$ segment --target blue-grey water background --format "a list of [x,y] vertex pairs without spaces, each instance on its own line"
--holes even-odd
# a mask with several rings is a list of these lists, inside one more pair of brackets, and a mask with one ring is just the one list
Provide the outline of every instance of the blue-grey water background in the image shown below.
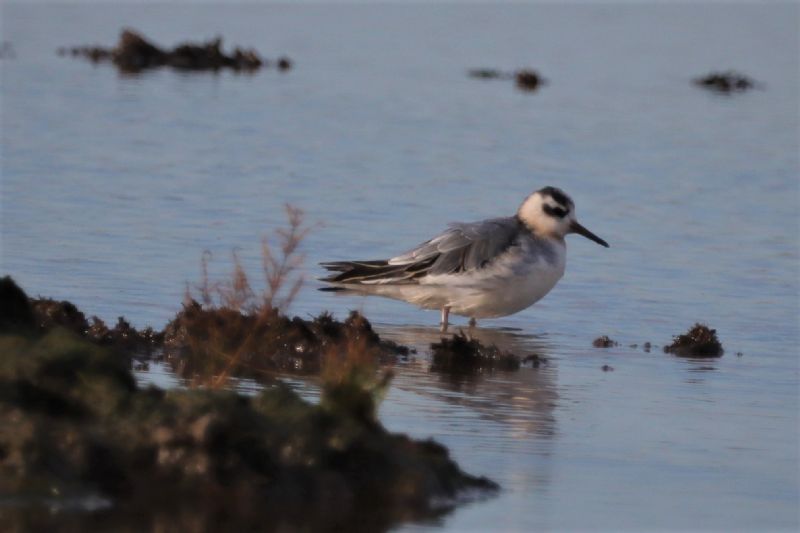
[[[798,152],[798,4],[365,5],[127,4],[30,5],[2,3],[2,40],[12,42],[16,57],[2,59],[2,268],[31,293],[70,301],[112,323],[122,313],[136,325],[161,327],[180,307],[186,283],[200,279],[200,254],[210,249],[212,277],[229,273],[234,249],[257,280],[260,239],[284,221],[283,203],[302,207],[310,221],[322,223],[305,242],[307,284],[291,310],[304,317],[327,308],[339,316],[361,308],[383,334],[421,348],[414,361],[396,367],[397,377],[380,413],[387,428],[443,442],[466,471],[489,476],[504,486],[498,497],[459,508],[434,524],[405,525],[404,530],[676,529],[769,530],[798,528],[799,175]],[[612,244],[609,250],[572,235],[566,276],[547,298],[520,314],[482,324],[484,335],[521,353],[537,352],[549,359],[547,365],[455,383],[428,371],[426,343],[436,338],[437,314],[387,300],[337,297],[316,290],[319,260],[385,257],[419,243],[449,223],[511,214],[528,193],[550,183],[571,193],[583,223]],[[122,27],[134,27],[163,46],[222,35],[228,45],[252,46],[269,58],[288,53],[297,67],[284,75],[271,68],[251,75],[151,71],[137,76],[121,76],[113,68],[55,55],[60,45],[114,44]],[[698,362],[628,347],[648,341],[661,346],[698,320],[716,328],[727,351],[722,359]],[[761,82],[759,89],[729,97],[693,87],[693,76],[734,67]],[[533,94],[517,91],[511,82],[468,79],[471,67],[537,68],[549,83]],[[621,342],[618,348],[593,349],[591,340],[604,333]],[[169,381],[154,369],[145,379]]]

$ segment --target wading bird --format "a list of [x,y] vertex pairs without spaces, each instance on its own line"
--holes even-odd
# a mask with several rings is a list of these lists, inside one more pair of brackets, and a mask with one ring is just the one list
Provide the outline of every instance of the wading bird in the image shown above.
[[564,274],[566,259],[565,235],[572,233],[580,234],[605,247],[609,244],[577,222],[573,200],[556,187],[545,187],[528,196],[514,216],[490,219],[472,223],[454,223],[445,231],[407,252],[387,260],[341,261],[321,263],[332,274],[322,280],[334,286],[321,289],[376,295],[402,300],[426,309],[441,309],[441,331],[447,331],[449,313],[470,317],[470,326],[475,326],[477,318],[496,318],[516,313],[532,305],[546,295]]

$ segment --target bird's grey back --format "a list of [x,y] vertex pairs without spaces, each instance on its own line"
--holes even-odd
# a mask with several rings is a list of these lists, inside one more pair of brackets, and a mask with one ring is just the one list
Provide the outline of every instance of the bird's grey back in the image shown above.
[[516,216],[490,219],[472,223],[454,223],[444,232],[413,249],[389,260],[389,265],[407,265],[429,263],[424,273],[430,275],[456,273],[483,268],[517,242],[522,232],[527,231]]

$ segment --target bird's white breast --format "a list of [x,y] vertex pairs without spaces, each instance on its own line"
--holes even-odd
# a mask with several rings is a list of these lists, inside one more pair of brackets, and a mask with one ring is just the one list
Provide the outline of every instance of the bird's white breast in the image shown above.
[[452,313],[478,318],[489,318],[509,315],[525,309],[546,295],[564,274],[566,259],[566,248],[563,239],[545,239],[525,237],[483,269],[470,272],[426,277],[420,289],[436,287],[435,292],[442,299],[436,303],[440,306],[450,306]]

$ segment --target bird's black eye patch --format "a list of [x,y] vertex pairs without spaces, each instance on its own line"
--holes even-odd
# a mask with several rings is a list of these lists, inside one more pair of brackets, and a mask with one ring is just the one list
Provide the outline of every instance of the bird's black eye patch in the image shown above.
[[561,207],[554,207],[544,203],[543,207],[543,211],[547,214],[551,216],[559,218],[564,218],[567,214],[569,211]]
[[550,197],[558,203],[562,205],[568,205],[572,203],[569,197],[565,194],[561,190],[551,186],[542,188],[538,191],[541,195]]

